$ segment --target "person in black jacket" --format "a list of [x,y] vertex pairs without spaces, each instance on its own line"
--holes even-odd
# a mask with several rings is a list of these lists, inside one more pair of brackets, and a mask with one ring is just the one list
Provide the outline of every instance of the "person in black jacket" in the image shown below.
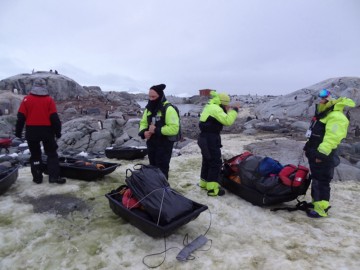
[[150,165],[160,168],[168,180],[171,156],[176,135],[179,133],[180,125],[180,120],[177,112],[173,106],[168,102],[164,94],[165,84],[153,85],[149,90],[149,100],[139,124],[139,135],[142,139],[146,139],[148,154]]
[[41,79],[36,79],[28,95],[25,96],[18,110],[15,136],[21,139],[24,126],[26,124],[26,130],[25,137],[27,141],[31,155],[30,159],[31,171],[33,178],[33,182],[39,184],[43,182],[42,167],[42,155],[40,142],[42,142],[47,159],[47,165],[49,177],[49,183],[65,184],[66,179],[60,177],[60,171],[57,150],[58,146],[55,139],[61,137],[61,122],[57,113],[55,102],[49,95],[45,80]]

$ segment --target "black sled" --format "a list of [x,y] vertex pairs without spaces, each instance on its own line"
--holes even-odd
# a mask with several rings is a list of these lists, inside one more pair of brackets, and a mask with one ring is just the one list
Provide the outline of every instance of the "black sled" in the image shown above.
[[[88,181],[94,181],[98,180],[111,173],[115,171],[115,169],[121,164],[116,163],[112,163],[100,161],[94,161],[85,159],[81,159],[68,157],[59,157],[60,169],[60,176],[62,177],[81,180]],[[47,168],[47,164],[46,159],[43,159],[42,168],[44,173],[48,174]]]
[[19,167],[17,166],[12,167],[8,168],[1,166],[0,169],[0,195],[4,194],[16,181],[18,177],[18,171]]

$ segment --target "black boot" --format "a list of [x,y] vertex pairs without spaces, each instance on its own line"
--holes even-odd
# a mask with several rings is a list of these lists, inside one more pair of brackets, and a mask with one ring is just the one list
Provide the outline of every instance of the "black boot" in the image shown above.
[[53,177],[49,176],[49,183],[64,184],[66,183],[66,178],[57,177]]
[[41,161],[31,161],[30,166],[31,164],[31,171],[33,178],[33,182],[37,184],[41,184],[43,182],[42,167]]

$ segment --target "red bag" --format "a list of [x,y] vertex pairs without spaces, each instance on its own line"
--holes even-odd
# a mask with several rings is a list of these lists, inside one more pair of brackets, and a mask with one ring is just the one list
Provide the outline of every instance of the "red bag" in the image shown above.
[[131,188],[127,188],[123,195],[122,200],[123,205],[128,209],[137,208],[139,208],[141,205],[138,201],[133,195],[130,189]]
[[298,166],[291,164],[287,164],[279,173],[279,177],[283,184],[287,186],[296,187],[297,187],[301,186],[303,182],[304,182],[308,175],[309,169],[304,166],[300,165]]
[[229,170],[230,168],[230,172],[228,172],[229,174],[233,173],[237,173],[239,172],[239,168],[238,166],[241,162],[247,158],[252,155],[252,153],[248,151],[246,151],[241,154],[236,156],[235,156],[228,160],[224,163]]
[[295,174],[294,185],[292,185],[296,187],[301,185],[307,177],[309,172],[309,169],[307,167],[300,165],[299,165]]

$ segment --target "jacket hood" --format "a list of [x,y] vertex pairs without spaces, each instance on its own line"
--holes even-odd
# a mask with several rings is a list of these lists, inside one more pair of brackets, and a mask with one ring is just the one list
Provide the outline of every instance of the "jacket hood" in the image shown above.
[[30,94],[41,96],[45,96],[49,95],[48,89],[47,89],[45,80],[41,79],[36,79],[34,82],[32,87],[30,91]]
[[352,108],[356,106],[356,104],[352,99],[345,97],[340,97],[340,98],[336,100],[339,101],[335,104],[334,109],[334,110],[343,111],[344,107],[348,107]]
[[318,108],[319,112],[323,112],[324,111],[332,106],[334,106],[334,111],[343,111],[344,107],[351,107],[351,108],[356,106],[355,102],[351,99],[346,97],[339,97],[341,98],[331,100],[325,104],[319,104]]
[[220,105],[221,103],[221,101],[219,95],[216,91],[211,91],[210,94],[212,97],[209,102],[209,104],[213,104]]

